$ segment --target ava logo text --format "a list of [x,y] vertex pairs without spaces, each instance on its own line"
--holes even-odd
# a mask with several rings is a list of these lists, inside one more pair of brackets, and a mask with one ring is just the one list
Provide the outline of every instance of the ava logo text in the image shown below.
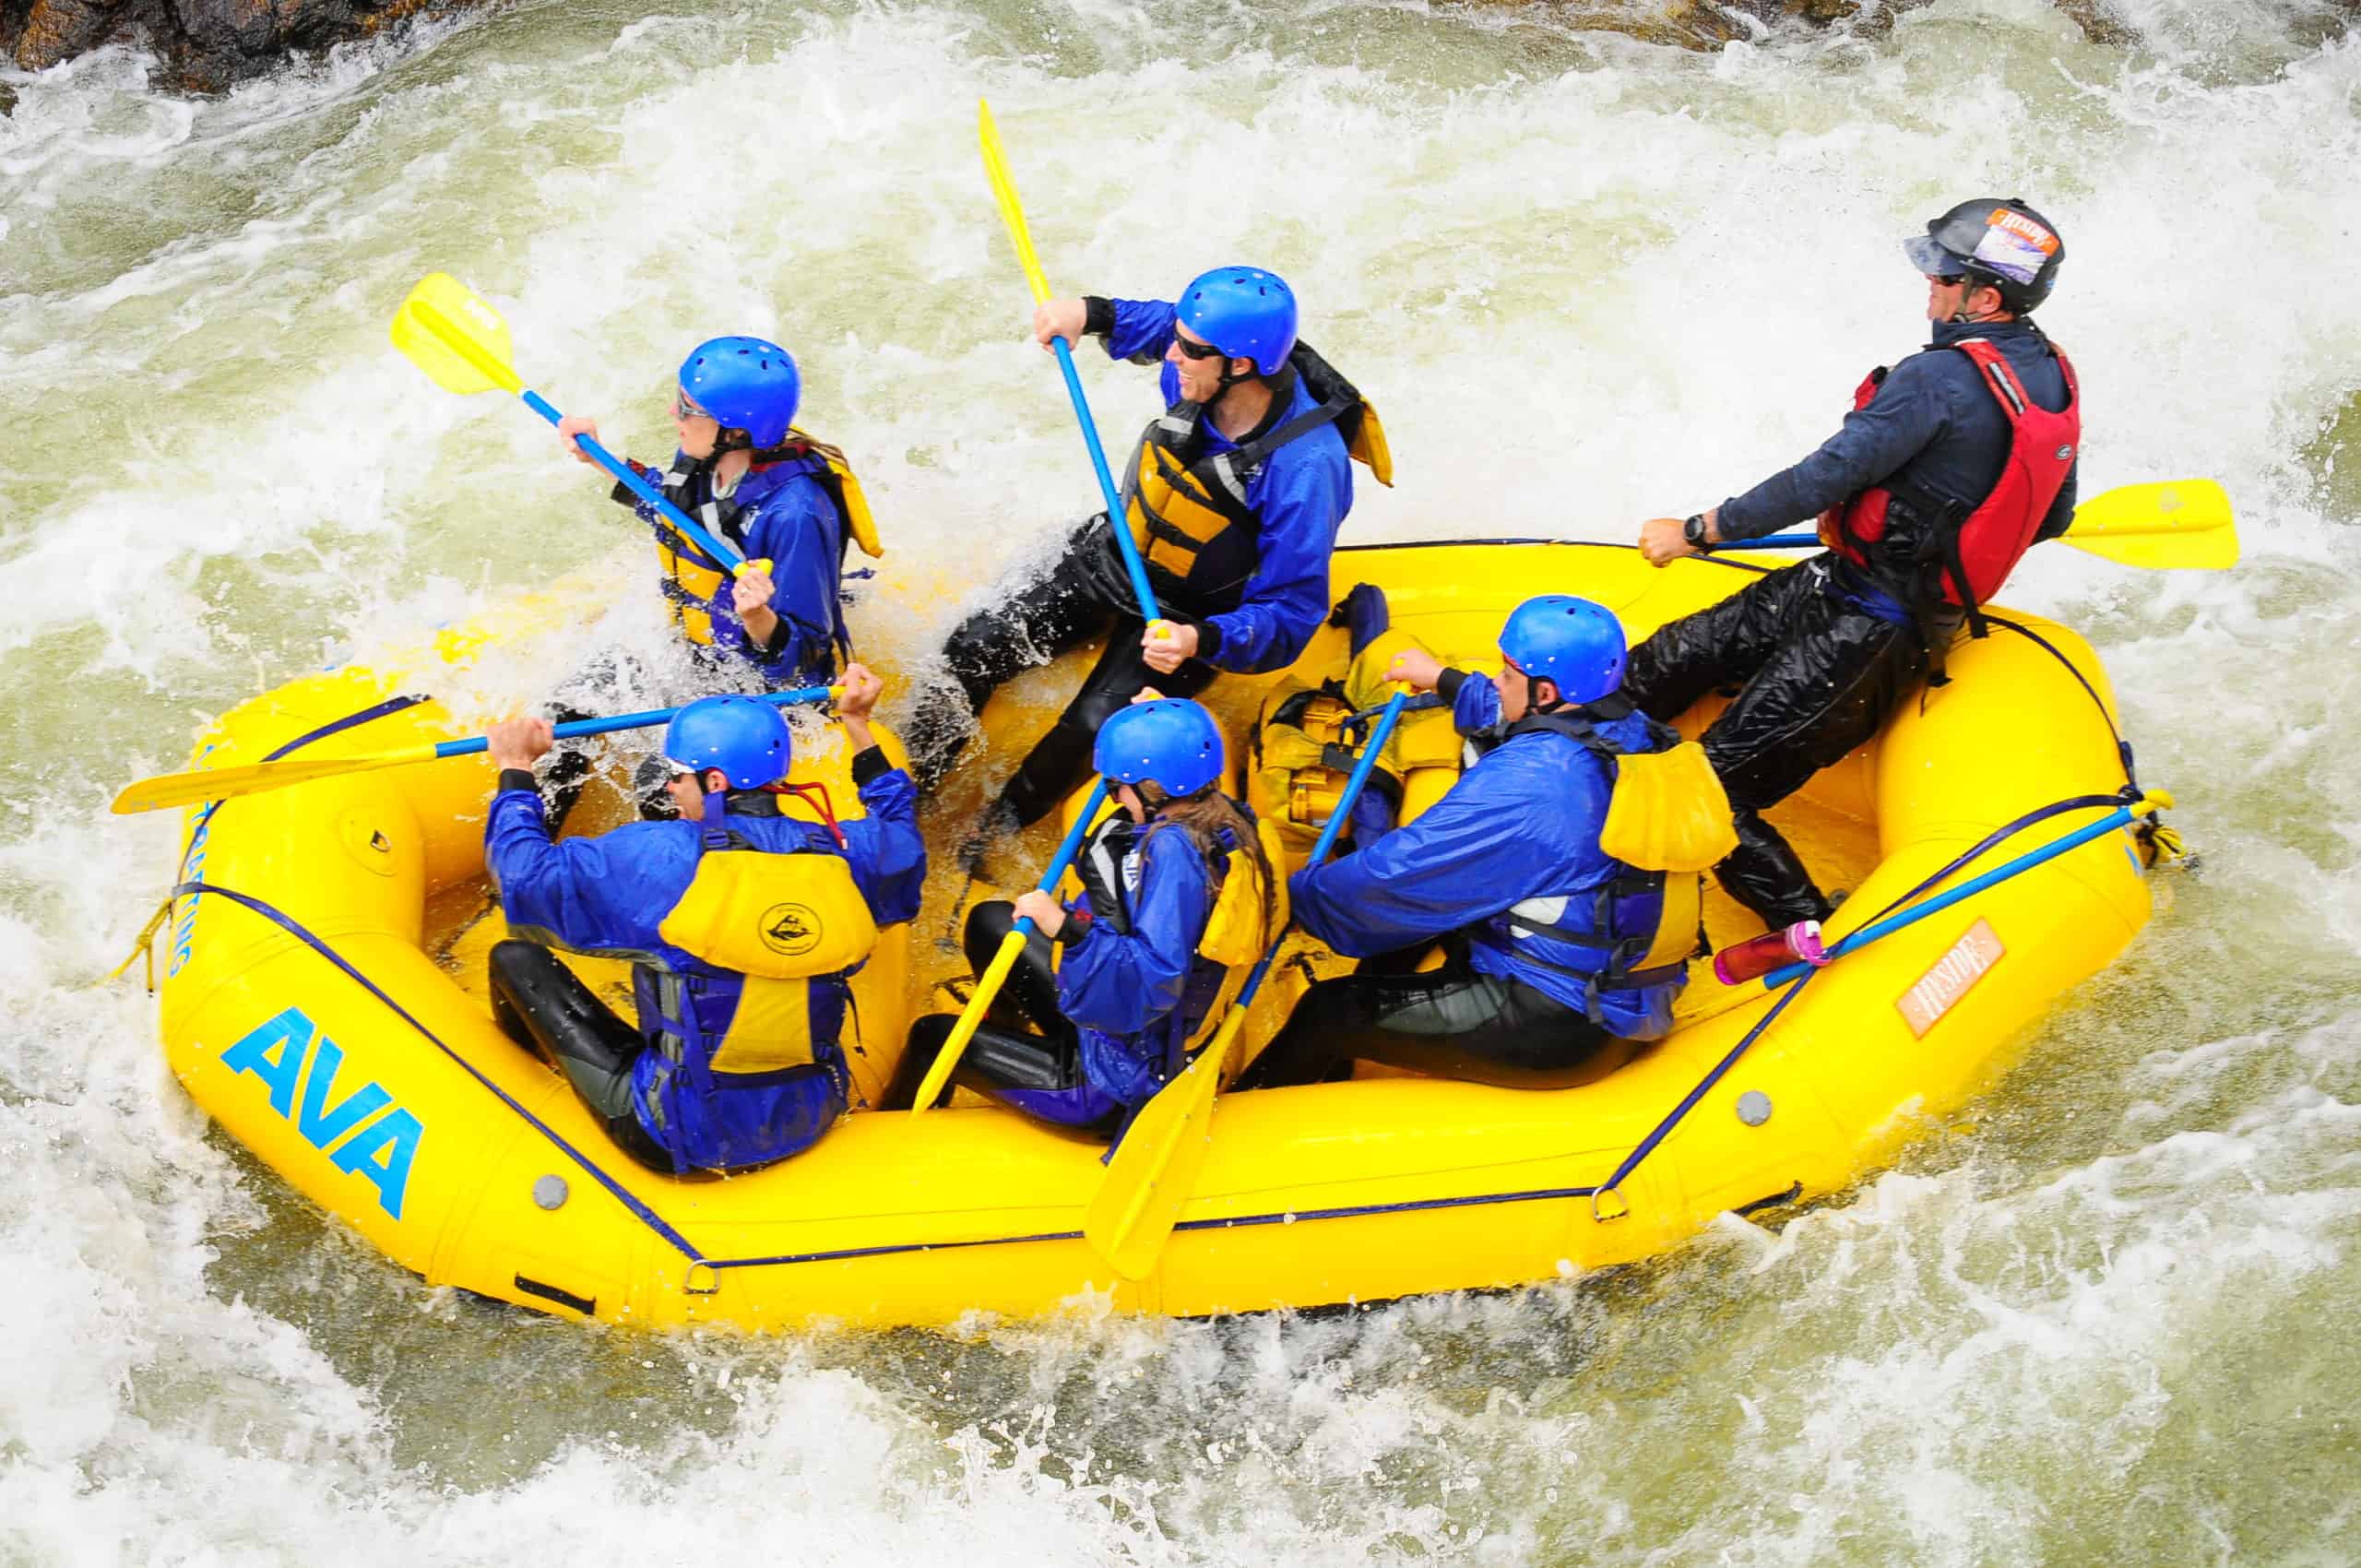
[[269,1105],[337,1168],[374,1186],[381,1208],[391,1218],[400,1219],[407,1184],[422,1134],[422,1124],[409,1111],[397,1107],[379,1116],[393,1102],[390,1093],[374,1080],[353,1090],[338,1103],[331,1104],[343,1055],[340,1046],[316,1029],[311,1018],[291,1006],[247,1034],[222,1054],[222,1064],[234,1073],[252,1073],[267,1086]]

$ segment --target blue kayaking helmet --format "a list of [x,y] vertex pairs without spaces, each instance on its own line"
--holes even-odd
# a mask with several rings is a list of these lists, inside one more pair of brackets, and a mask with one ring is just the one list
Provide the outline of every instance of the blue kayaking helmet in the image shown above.
[[1152,782],[1172,798],[1187,798],[1220,779],[1225,761],[1222,734],[1209,711],[1196,701],[1167,698],[1131,705],[1104,721],[1097,733],[1093,753],[1096,769],[1109,779],[1134,786]]
[[666,760],[676,770],[702,774],[710,769],[721,770],[730,789],[754,790],[784,778],[791,763],[791,731],[777,706],[747,695],[727,695],[700,698],[679,709],[667,728],[663,750]]
[[800,374],[793,357],[778,345],[759,338],[735,336],[712,339],[694,349],[681,365],[677,383],[695,409],[714,418],[723,428],[745,431],[748,445],[757,450],[777,446],[786,439],[800,405]]
[[1511,613],[1501,634],[1500,647],[1506,659],[1529,677],[1552,681],[1564,702],[1583,705],[1618,691],[1623,681],[1628,647],[1622,628],[1610,612],[1591,600],[1558,593],[1528,600]]
[[1252,267],[1233,266],[1207,271],[1187,284],[1178,302],[1178,322],[1229,357],[1251,359],[1260,374],[1275,375],[1283,368],[1297,341],[1299,316],[1297,302],[1289,286],[1275,274]]

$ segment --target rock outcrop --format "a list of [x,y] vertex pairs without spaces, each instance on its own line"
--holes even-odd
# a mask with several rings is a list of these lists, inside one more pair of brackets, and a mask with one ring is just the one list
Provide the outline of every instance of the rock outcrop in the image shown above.
[[188,91],[211,92],[276,66],[292,53],[318,51],[336,43],[369,36],[390,23],[421,12],[455,10],[481,4],[486,0],[0,0],[0,52],[24,70],[41,70],[108,42],[135,40],[158,52],[172,82]]

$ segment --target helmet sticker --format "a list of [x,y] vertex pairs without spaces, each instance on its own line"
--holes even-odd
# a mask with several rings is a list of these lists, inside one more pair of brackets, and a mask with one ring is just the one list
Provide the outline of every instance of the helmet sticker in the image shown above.
[[2018,283],[2031,284],[2059,245],[2058,238],[2042,224],[2010,208],[1996,208],[1987,218],[1987,229],[1974,248],[1974,259]]

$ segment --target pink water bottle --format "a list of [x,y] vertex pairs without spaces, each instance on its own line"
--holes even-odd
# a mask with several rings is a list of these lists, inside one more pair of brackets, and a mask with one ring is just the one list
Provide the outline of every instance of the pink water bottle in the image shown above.
[[1821,940],[1820,922],[1808,919],[1725,948],[1715,955],[1713,967],[1717,979],[1725,985],[1735,985],[1762,977],[1786,965],[1799,961],[1818,968],[1831,961]]

